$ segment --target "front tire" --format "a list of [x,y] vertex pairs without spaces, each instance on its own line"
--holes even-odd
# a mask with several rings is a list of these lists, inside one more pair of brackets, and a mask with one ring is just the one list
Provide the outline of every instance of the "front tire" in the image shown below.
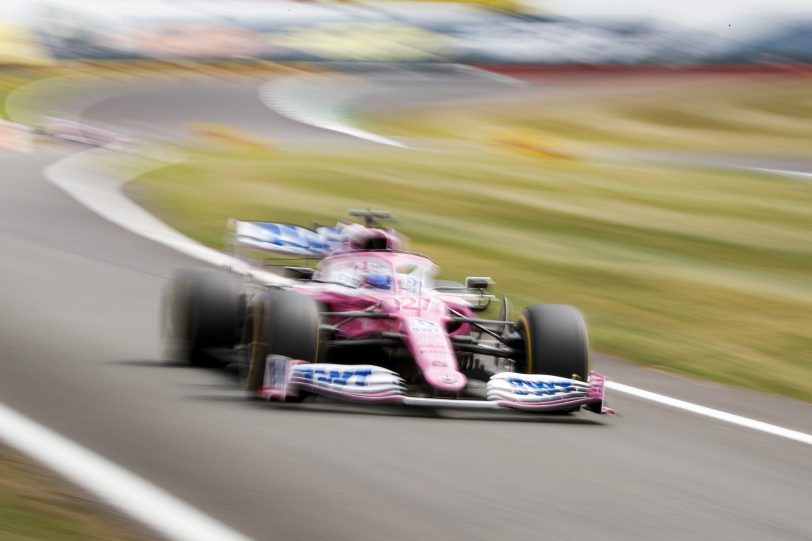
[[518,319],[517,326],[524,339],[525,351],[525,372],[529,374],[540,374],[579,379],[585,382],[589,375],[589,351],[586,325],[582,315],[574,306],[549,304],[528,307]]
[[229,272],[218,269],[191,268],[177,270],[165,301],[167,312],[167,338],[170,354],[175,358],[195,366],[202,366],[218,364],[207,352],[210,348],[230,348],[237,342],[244,301],[244,286],[242,278]]
[[320,323],[318,305],[312,298],[288,291],[268,291],[260,294],[252,304],[248,317],[246,333],[248,337],[248,367],[244,382],[244,388],[254,394],[263,386],[267,355],[281,355],[294,359],[315,362],[319,354]]

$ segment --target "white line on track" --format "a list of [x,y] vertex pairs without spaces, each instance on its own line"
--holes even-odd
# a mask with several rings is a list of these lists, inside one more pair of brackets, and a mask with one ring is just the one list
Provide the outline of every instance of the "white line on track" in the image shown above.
[[173,541],[251,541],[248,537],[233,530],[132,473],[0,403],[0,441],[37,460],[116,508]]
[[757,167],[743,167],[743,169],[768,173],[789,177],[805,182],[812,182],[812,173],[808,172],[790,170],[776,169]]
[[[328,80],[324,74],[293,75],[279,80],[269,81],[259,87],[258,94],[262,102],[275,113],[298,122],[384,145],[402,148],[410,148],[401,142],[354,126],[346,105],[352,100],[361,100],[370,89],[361,78],[353,79],[337,79],[333,76]],[[526,86],[525,82],[503,75],[466,65],[452,65],[455,73],[512,86]],[[415,73],[394,68],[392,72],[397,77],[415,77]]]
[[[353,126],[342,110],[341,96],[337,98],[329,93],[322,95],[311,96],[303,95],[301,87],[293,87],[300,82],[291,78],[287,80],[269,82],[262,85],[258,91],[259,97],[266,106],[277,114],[298,122],[334,132],[340,133],[384,145],[402,148],[407,148],[404,144],[397,141]],[[309,87],[319,89],[322,85],[316,84]]]
[[162,156],[156,159],[143,159],[131,161],[121,175],[100,171],[97,163],[102,163],[112,154],[104,149],[92,149],[66,158],[47,167],[43,173],[50,181],[83,205],[106,219],[138,235],[167,246],[190,257],[255,278],[267,284],[284,285],[291,281],[277,275],[254,268],[244,261],[205,246],[182,234],[161,221],[128,198],[121,190],[126,182],[151,170],[180,162],[183,158],[179,156]]
[[[251,541],[249,538],[201,512],[163,490],[121,467],[0,403],[0,440],[54,470],[122,512],[173,541]],[[252,276],[267,283],[285,283],[284,279],[272,274],[250,269],[245,262],[199,244],[171,228],[135,204],[120,191],[126,181],[157,167],[168,165],[180,158],[164,156],[161,160],[142,160],[132,162],[126,174],[121,177],[98,171],[98,164],[110,151],[95,149],[68,157],[46,168],[44,174],[49,180],[83,205],[105,218],[141,236],[165,245],[194,258]]]
[[707,407],[659,394],[612,381],[606,381],[606,387],[612,390],[679,409],[708,417],[725,422],[811,445],[812,445],[812,435],[774,425]]

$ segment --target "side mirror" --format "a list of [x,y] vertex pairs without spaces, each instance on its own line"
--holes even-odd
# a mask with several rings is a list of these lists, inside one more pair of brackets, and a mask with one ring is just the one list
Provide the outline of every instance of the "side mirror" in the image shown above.
[[467,289],[480,290],[480,291],[488,289],[493,282],[490,277],[466,277],[465,286]]

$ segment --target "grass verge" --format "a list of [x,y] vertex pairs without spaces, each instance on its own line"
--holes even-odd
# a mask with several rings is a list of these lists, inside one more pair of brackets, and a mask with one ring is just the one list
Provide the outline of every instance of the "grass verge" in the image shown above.
[[110,514],[102,513],[98,505],[77,494],[75,490],[63,483],[52,478],[40,469],[0,448],[0,539],[7,541],[43,541],[47,540],[70,541],[132,541],[145,539],[145,532],[134,532],[132,525],[117,519]]
[[392,136],[413,136],[480,141],[488,141],[516,131],[531,139],[537,139],[552,147],[629,147],[640,149],[781,153],[808,153],[812,136],[812,76],[803,74],[788,75],[736,76],[664,76],[626,80],[615,76],[598,76],[575,83],[552,78],[537,82],[525,93],[511,94],[510,99],[468,102],[464,107],[449,104],[393,114],[381,114],[365,120],[365,125],[374,132]]
[[340,153],[274,153],[269,151],[193,152],[190,162],[151,173],[127,187],[130,195],[179,230],[212,246],[222,246],[227,218],[330,223],[350,208],[368,206],[392,210],[402,221],[400,229],[412,239],[412,248],[433,256],[450,279],[467,275],[493,275],[500,289],[521,306],[542,301],[578,305],[589,318],[593,348],[655,367],[734,385],[778,393],[812,401],[812,340],[808,328],[812,317],[812,189],[807,185],[748,172],[574,162],[514,155],[488,150],[423,151],[366,149]]

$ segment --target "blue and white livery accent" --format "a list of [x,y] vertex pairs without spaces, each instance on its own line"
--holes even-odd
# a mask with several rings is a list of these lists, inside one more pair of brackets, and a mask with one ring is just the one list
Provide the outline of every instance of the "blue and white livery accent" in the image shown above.
[[584,398],[588,397],[589,384],[583,381],[547,375],[532,375],[506,372],[493,375],[487,383],[487,400],[507,400],[517,402],[544,402],[575,398]]
[[348,365],[307,362],[270,354],[267,359],[264,385],[259,391],[259,396],[269,400],[289,400],[304,393],[319,395],[324,397],[363,403],[398,404],[410,406],[491,410],[504,408],[539,412],[550,411],[575,411],[582,406],[597,413],[614,413],[612,409],[604,406],[604,377],[592,372],[588,383],[572,379],[543,375],[529,375],[513,373],[498,373],[491,377],[487,384],[487,400],[424,397],[406,395],[405,381],[391,370],[372,365]]
[[236,245],[284,255],[294,255],[304,257],[324,257],[336,251],[346,239],[337,227],[320,227],[314,230],[295,225],[287,224],[260,222],[247,222],[232,220],[231,224],[234,230]]
[[395,372],[381,367],[370,365],[344,365],[336,364],[316,363],[314,364],[301,364],[292,367],[290,374],[290,383],[311,387],[316,387],[333,391],[356,394],[375,394],[384,393],[401,394],[404,389],[404,382]]

